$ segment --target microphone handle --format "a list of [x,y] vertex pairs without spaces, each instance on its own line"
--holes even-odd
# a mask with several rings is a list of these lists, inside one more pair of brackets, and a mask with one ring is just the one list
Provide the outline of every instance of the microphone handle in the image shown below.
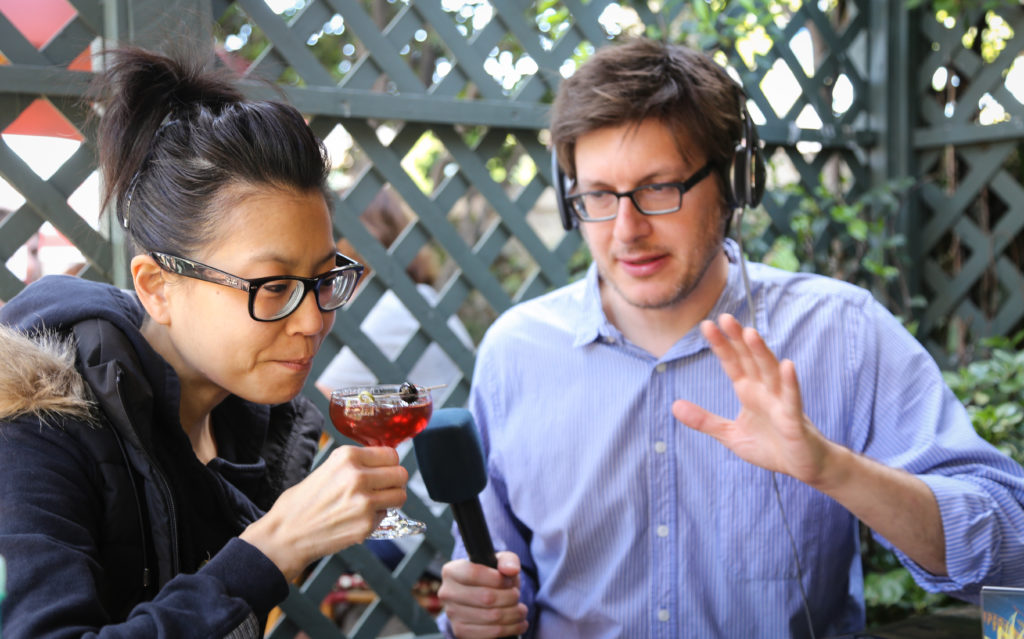
[[[480,503],[478,498],[474,497],[464,501],[451,504],[451,508],[470,561],[474,563],[485,565],[491,568],[497,568],[497,559]],[[519,637],[504,637],[500,639],[519,639]]]
[[451,504],[452,510],[469,558],[471,562],[497,569],[497,559],[479,500],[475,496],[465,501]]

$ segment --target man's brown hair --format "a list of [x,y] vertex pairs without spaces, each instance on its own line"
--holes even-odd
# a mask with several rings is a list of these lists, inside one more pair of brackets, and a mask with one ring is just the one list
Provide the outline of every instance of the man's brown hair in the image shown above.
[[675,134],[677,147],[683,157],[690,157],[695,150],[703,150],[719,177],[722,195],[727,198],[730,190],[726,175],[737,145],[742,137],[742,91],[721,66],[706,55],[681,45],[667,44],[647,39],[635,39],[623,44],[601,48],[571,76],[561,83],[551,111],[551,142],[563,171],[572,179],[576,177],[575,154],[576,140],[582,135],[605,127],[639,123],[650,118],[661,120]]

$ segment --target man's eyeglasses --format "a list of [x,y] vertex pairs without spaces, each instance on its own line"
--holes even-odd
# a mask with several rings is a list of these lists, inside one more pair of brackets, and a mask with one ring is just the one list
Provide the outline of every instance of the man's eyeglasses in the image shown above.
[[307,292],[314,291],[317,305],[322,312],[335,311],[349,300],[364,270],[364,266],[340,253],[336,253],[336,269],[311,278],[284,275],[250,279],[241,278],[210,266],[188,259],[159,252],[149,253],[160,267],[169,272],[246,291],[249,295],[248,308],[250,316],[257,321],[268,322],[282,319],[290,315],[299,307]]
[[608,190],[597,190],[571,195],[566,198],[575,214],[582,222],[594,222],[610,220],[617,216],[620,198],[629,197],[636,209],[645,215],[661,215],[678,211],[681,207],[683,195],[711,173],[711,164],[707,163],[689,178],[682,182],[670,182],[645,185],[625,192],[616,192]]

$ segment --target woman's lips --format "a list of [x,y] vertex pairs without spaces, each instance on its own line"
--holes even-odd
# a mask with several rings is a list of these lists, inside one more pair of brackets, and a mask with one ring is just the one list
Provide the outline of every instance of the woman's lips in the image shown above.
[[277,360],[277,363],[291,370],[298,372],[306,371],[310,369],[312,364],[312,358],[304,358],[306,359],[290,360]]

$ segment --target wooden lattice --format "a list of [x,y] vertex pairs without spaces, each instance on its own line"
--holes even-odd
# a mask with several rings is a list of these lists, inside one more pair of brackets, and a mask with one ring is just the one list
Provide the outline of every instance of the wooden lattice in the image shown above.
[[940,21],[930,17],[919,22],[922,53],[913,93],[918,96],[917,125],[913,137],[922,184],[917,215],[919,230],[912,245],[920,265],[920,287],[927,304],[922,316],[919,336],[940,360],[950,354],[950,362],[969,359],[983,337],[1012,335],[1024,328],[1024,277],[1021,269],[1024,256],[1024,196],[1020,149],[1024,130],[1024,68],[1020,63],[1024,48],[1024,9],[1015,4],[993,12],[975,12],[963,18]]
[[[894,227],[908,235],[907,288],[924,296],[919,337],[942,359],[949,348],[967,352],[979,336],[1009,334],[1022,326],[1024,287],[1020,257],[1023,220],[1019,148],[1022,93],[1013,94],[1008,72],[1022,53],[1024,10],[1017,4],[943,24],[929,11],[908,12],[901,1],[855,0],[744,14],[748,2],[730,2],[713,34],[697,35],[691,3],[678,1],[563,0],[552,2],[401,0],[296,0],[278,13],[265,0],[135,0],[37,0],[36,11],[61,11],[68,17],[41,41],[27,37],[0,0],[0,130],[10,134],[41,108],[82,144],[49,178],[41,179],[5,141],[0,144],[0,177],[25,200],[0,222],[0,302],[25,286],[11,259],[49,222],[81,252],[85,277],[128,285],[117,226],[81,215],[68,201],[94,176],[94,133],[83,96],[91,74],[86,52],[102,47],[104,39],[155,46],[167,35],[214,42],[218,61],[247,76],[246,90],[254,97],[284,96],[305,113],[320,136],[350,140],[341,153],[334,213],[335,230],[358,248],[375,273],[350,306],[338,313],[334,331],[315,362],[314,379],[344,343],[382,380],[403,379],[431,343],[439,343],[463,374],[437,397],[437,405],[463,405],[474,364],[473,348],[455,336],[447,321],[457,314],[477,340],[492,318],[511,305],[566,282],[578,272],[580,236],[560,231],[552,205],[546,142],[547,105],[560,79],[597,46],[648,27],[717,52],[743,84],[769,160],[772,191],[759,211],[747,216],[747,247],[758,255],[785,234],[804,196],[778,187],[794,183],[810,193],[820,183],[851,202],[886,180],[908,174],[918,180]],[[338,630],[318,606],[343,572],[358,572],[379,596],[350,631],[351,637],[376,637],[393,618],[421,637],[435,632],[434,621],[409,594],[412,584],[431,560],[451,553],[450,512],[437,517],[411,492],[405,512],[428,523],[428,533],[392,574],[365,546],[354,547],[319,563],[303,584],[295,586],[272,637],[338,637]],[[420,322],[420,330],[395,359],[388,358],[359,328],[386,290],[392,290]],[[358,217],[386,184],[411,214],[412,222],[388,249],[372,238]],[[421,297],[405,267],[425,248],[443,261],[436,305]],[[826,218],[808,240],[818,248],[844,243],[842,226]],[[732,36],[762,33],[771,45],[752,51]],[[998,30],[1002,49],[986,49],[982,41]],[[959,79],[935,89],[938,70]],[[1002,120],[987,122],[993,102],[1003,109]],[[310,396],[324,408],[324,399],[310,387]],[[415,471],[411,453],[402,462]]]

